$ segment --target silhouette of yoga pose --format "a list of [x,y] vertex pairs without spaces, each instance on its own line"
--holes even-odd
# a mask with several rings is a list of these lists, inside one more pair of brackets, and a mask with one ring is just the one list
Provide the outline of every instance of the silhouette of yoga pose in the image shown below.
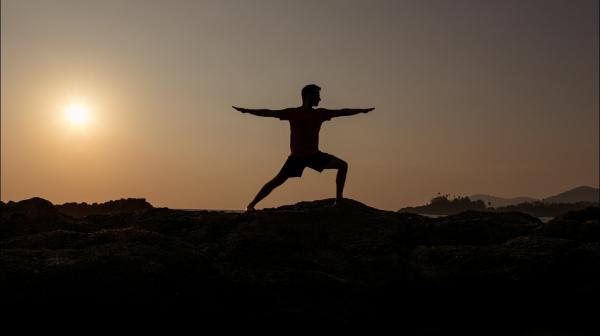
[[248,109],[232,106],[235,109],[243,113],[248,113],[263,117],[273,117],[289,121],[291,133],[290,138],[290,145],[291,153],[277,175],[263,186],[252,201],[247,205],[247,211],[255,210],[256,204],[266,197],[276,188],[281,185],[290,177],[300,177],[305,167],[309,167],[319,172],[325,169],[337,169],[336,182],[336,198],[334,206],[340,204],[343,199],[343,192],[348,166],[346,162],[330,154],[322,152],[318,149],[320,127],[323,122],[335,117],[348,116],[360,113],[368,113],[375,108],[359,109],[347,109],[332,110],[321,108],[311,108],[318,105],[320,101],[320,87],[312,83],[304,87],[301,92],[303,104],[299,107],[287,108],[282,110]]

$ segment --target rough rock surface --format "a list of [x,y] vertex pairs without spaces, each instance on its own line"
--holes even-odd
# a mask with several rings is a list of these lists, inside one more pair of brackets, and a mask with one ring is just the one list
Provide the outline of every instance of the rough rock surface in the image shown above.
[[56,205],[58,211],[69,216],[79,218],[99,214],[113,214],[133,212],[152,208],[152,205],[143,198],[126,198],[128,199],[123,199],[105,202],[100,204],[96,203],[91,204],[83,203],[77,203],[73,202]]
[[593,310],[588,309],[588,304],[596,305],[600,296],[600,237],[598,233],[599,208],[595,207],[566,214],[546,223],[523,213],[495,213],[471,211],[436,219],[413,214],[378,210],[351,199],[340,207],[330,207],[331,200],[306,202],[248,213],[229,213],[214,211],[187,211],[155,208],[74,218],[61,213],[50,202],[37,198],[16,203],[0,204],[0,295],[4,306],[26,311],[64,305],[73,312],[108,311],[118,314],[144,313],[159,317],[190,314],[211,322],[231,320],[257,324],[321,323],[339,326],[369,325],[386,326],[419,333],[460,332],[481,324],[485,334],[544,329],[575,331],[594,327]]

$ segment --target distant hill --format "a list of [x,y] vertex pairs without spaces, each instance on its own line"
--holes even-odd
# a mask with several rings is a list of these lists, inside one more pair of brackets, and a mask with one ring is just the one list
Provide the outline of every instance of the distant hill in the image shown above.
[[522,197],[506,198],[483,194],[477,194],[468,197],[472,200],[475,201],[481,200],[487,205],[495,208],[511,206],[526,203],[544,202],[545,203],[574,203],[585,202],[600,203],[600,189],[587,186],[581,186],[576,188],[575,188],[556,195],[541,199],[542,200],[530,197]]
[[522,197],[506,198],[498,197],[490,195],[482,194],[477,194],[468,197],[473,201],[482,200],[487,206],[490,202],[492,204],[488,205],[495,208],[497,207],[501,207],[520,204],[522,203],[535,202],[540,200],[529,197]]
[[537,217],[556,217],[571,211],[577,211],[585,209],[589,207],[597,207],[599,203],[589,202],[563,203],[546,203],[539,201],[535,202],[529,202],[516,205],[511,205],[502,207],[488,208],[485,210],[495,212],[519,212],[528,214]]
[[457,197],[453,199],[448,198],[449,194],[435,197],[426,205],[414,207],[406,207],[397,211],[403,213],[430,214],[428,215],[452,215],[471,210],[477,210],[481,211],[486,209],[486,204],[480,200],[473,201],[468,197]]
[[587,186],[581,186],[576,188],[575,188],[553,196],[546,198],[542,199],[542,202],[547,203],[568,203],[585,202],[589,202],[600,203],[600,189]]

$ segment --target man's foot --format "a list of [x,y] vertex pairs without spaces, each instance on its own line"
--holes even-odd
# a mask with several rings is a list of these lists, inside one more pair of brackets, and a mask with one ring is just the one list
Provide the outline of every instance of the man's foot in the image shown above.
[[334,208],[336,207],[340,207],[343,203],[344,205],[344,199],[342,198],[340,199],[335,199],[333,204],[330,206]]

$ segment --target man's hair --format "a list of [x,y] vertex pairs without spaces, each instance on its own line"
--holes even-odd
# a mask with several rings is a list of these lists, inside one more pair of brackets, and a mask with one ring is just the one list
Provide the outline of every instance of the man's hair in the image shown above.
[[319,92],[321,89],[320,87],[314,84],[309,84],[304,87],[301,92],[302,98],[303,102],[304,101],[309,97]]

